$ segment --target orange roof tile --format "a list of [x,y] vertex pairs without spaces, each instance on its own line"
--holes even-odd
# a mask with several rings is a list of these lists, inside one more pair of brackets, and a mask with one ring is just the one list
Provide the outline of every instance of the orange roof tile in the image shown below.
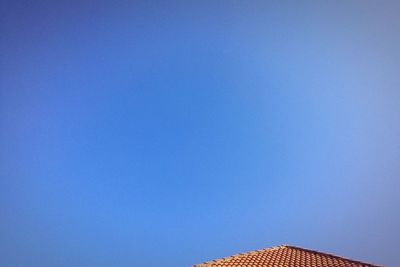
[[348,259],[330,254],[320,252],[287,245],[283,245],[275,247],[253,251],[224,258],[211,261],[196,265],[193,267],[271,267],[381,267],[381,266]]

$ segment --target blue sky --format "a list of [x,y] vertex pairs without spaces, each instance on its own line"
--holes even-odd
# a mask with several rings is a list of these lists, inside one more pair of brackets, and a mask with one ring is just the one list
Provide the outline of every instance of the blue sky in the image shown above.
[[97,266],[190,266],[196,263],[241,252],[287,243],[390,266],[400,265],[398,247],[400,219],[400,122],[400,50],[400,5],[394,1],[283,2],[279,1],[187,1],[166,3],[145,1],[1,1],[0,70],[0,266]]

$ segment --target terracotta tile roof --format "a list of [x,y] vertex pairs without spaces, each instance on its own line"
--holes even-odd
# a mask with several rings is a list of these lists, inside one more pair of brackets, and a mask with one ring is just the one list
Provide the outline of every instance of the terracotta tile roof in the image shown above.
[[320,252],[287,245],[283,245],[275,247],[259,250],[249,252],[211,261],[196,265],[193,267],[271,267],[381,267],[381,266],[348,259],[330,254]]

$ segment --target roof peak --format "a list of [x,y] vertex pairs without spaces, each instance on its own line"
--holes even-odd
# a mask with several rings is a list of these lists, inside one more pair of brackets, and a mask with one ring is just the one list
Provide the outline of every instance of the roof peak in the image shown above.
[[212,264],[222,263],[223,262],[227,262],[236,258],[240,258],[248,256],[251,256],[255,254],[273,252],[271,251],[282,249],[291,249],[313,254],[328,258],[351,263],[356,264],[361,267],[382,267],[382,266],[351,259],[336,255],[300,247],[287,244],[280,245],[256,250],[249,251],[218,259],[201,263],[203,264],[194,265],[194,267],[212,266]]

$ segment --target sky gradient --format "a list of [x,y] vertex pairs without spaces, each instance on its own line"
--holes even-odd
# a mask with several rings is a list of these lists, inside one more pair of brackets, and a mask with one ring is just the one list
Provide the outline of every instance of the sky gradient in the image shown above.
[[254,1],[162,1],[18,1],[0,1],[0,266],[17,267],[39,266],[85,267],[118,266],[153,267],[160,266],[183,267],[237,253],[287,243],[393,267],[400,266],[399,242],[400,216],[400,4],[396,1],[314,1],[310,2]]

